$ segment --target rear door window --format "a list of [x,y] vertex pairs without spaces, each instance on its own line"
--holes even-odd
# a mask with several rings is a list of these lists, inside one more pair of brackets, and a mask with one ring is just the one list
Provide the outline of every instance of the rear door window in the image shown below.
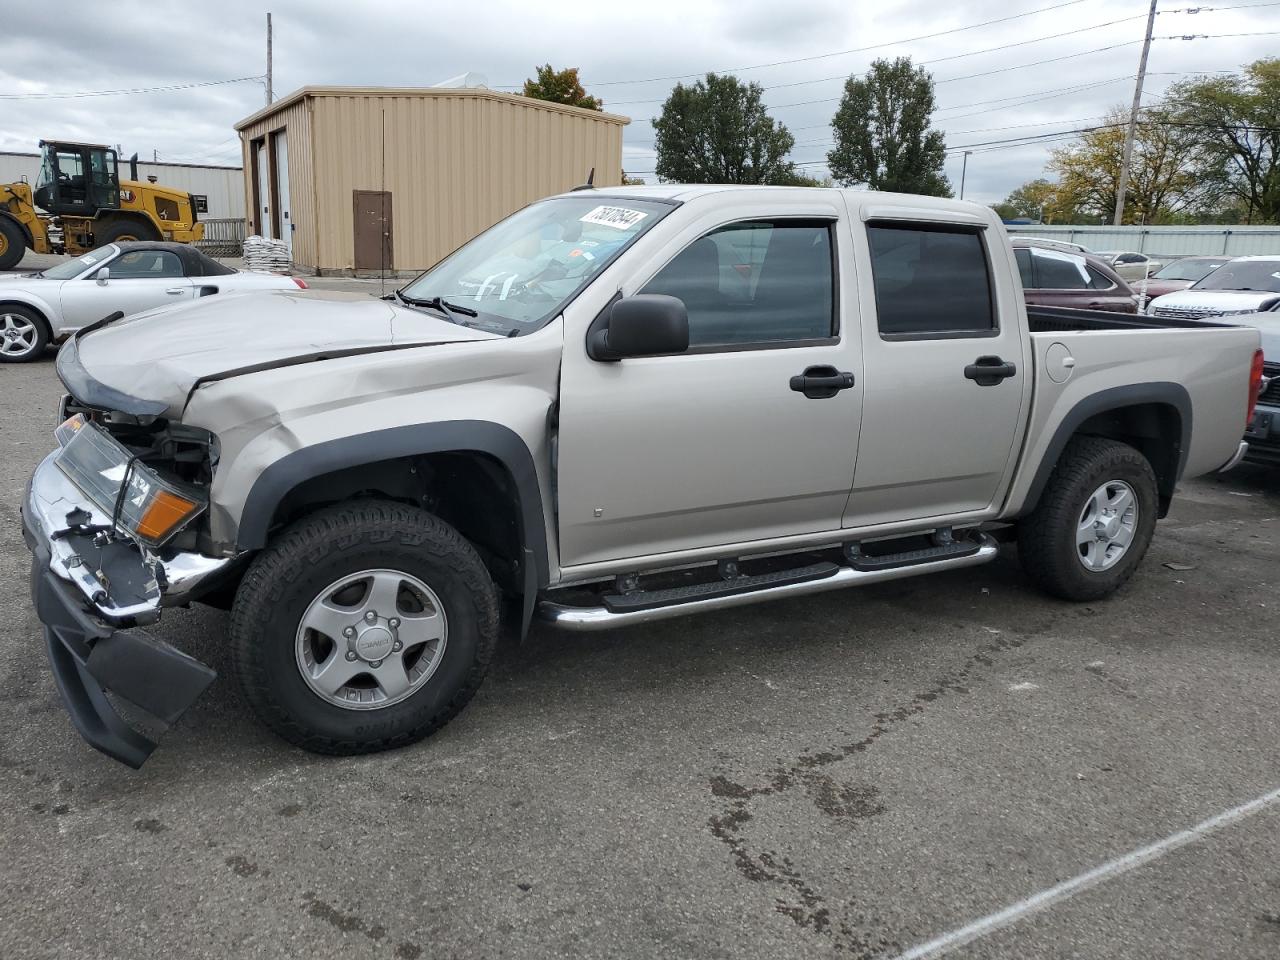
[[942,338],[993,335],[997,328],[988,264],[981,231],[957,225],[875,224],[867,227],[877,308],[879,332],[885,339]]
[[1090,285],[1090,278],[1085,259],[1082,257],[1050,250],[1031,249],[1035,280],[1035,287],[1043,289],[1068,290],[1081,290],[1088,289]]

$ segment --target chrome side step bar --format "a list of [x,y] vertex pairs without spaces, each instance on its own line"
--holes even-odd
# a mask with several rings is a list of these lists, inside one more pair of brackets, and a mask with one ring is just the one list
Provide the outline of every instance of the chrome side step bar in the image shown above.
[[788,598],[978,565],[995,560],[999,547],[997,541],[985,533],[977,533],[980,549],[967,555],[948,557],[937,561],[864,571],[841,565],[829,576],[723,596],[696,599],[643,609],[613,612],[604,606],[573,606],[549,600],[541,600],[537,609],[539,619],[564,629],[586,632],[652,622],[698,613],[727,609],[768,600]]

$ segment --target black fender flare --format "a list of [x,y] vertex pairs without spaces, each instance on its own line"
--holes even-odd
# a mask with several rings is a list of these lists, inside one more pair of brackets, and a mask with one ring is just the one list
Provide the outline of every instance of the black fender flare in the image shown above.
[[1019,512],[1024,514],[1035,508],[1064,449],[1072,437],[1085,422],[1097,415],[1143,404],[1163,404],[1176,409],[1180,419],[1180,436],[1177,442],[1177,468],[1166,489],[1160,491],[1166,497],[1171,497],[1176,483],[1181,479],[1189,449],[1192,426],[1192,405],[1190,395],[1183,385],[1171,382],[1150,382],[1113,387],[1088,396],[1075,405],[1061,420],[1046,449]]
[[405,425],[327,441],[294,451],[268,466],[253,484],[243,507],[237,534],[237,547],[243,551],[265,548],[273,515],[284,497],[300,483],[324,474],[381,461],[426,454],[473,452],[489,456],[507,468],[518,490],[521,544],[532,570],[525,570],[526,583],[533,579],[539,589],[549,584],[549,564],[543,503],[534,459],[526,443],[512,430],[494,422],[469,420]]

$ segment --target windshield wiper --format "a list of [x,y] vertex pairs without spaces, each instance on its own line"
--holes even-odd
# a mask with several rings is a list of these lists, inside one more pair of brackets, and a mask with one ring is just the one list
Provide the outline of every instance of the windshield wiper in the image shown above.
[[454,315],[473,317],[478,317],[478,311],[471,308],[454,304],[440,296],[423,299],[408,296],[397,290],[394,294],[407,305],[425,307],[437,310],[456,322]]

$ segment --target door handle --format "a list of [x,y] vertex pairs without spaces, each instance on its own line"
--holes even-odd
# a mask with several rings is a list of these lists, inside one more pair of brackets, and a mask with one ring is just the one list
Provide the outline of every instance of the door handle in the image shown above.
[[854,374],[850,372],[843,372],[830,365],[819,365],[806,368],[801,375],[791,376],[789,385],[792,391],[803,393],[805,397],[812,399],[824,399],[833,397],[841,390],[852,388],[855,382]]
[[188,291],[186,288],[177,287],[179,288],[170,288],[166,289],[165,293],[169,295],[180,295]]
[[964,376],[974,381],[980,386],[991,386],[996,385],[1005,379],[1016,375],[1016,367],[1013,363],[1003,361],[999,356],[981,356],[974,363],[964,367]]

